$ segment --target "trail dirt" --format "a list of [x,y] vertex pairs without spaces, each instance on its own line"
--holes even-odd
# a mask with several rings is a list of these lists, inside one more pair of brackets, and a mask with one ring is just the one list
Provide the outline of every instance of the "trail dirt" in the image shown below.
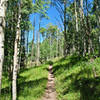
[[52,72],[52,66],[50,64],[49,68],[48,81],[47,86],[44,97],[43,96],[42,100],[57,100],[56,97],[56,93],[54,80],[54,76]]

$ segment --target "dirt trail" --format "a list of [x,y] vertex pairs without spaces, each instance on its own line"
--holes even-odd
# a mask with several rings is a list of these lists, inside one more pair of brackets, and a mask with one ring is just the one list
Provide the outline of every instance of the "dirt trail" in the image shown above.
[[48,81],[47,87],[44,97],[43,96],[42,100],[57,100],[56,97],[56,93],[54,81],[54,77],[52,73],[52,66],[49,66],[49,70]]

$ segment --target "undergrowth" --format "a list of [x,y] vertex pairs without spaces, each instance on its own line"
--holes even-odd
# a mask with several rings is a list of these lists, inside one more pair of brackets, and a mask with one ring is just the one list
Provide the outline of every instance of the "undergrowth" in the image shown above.
[[[99,69],[100,65],[100,58],[96,58],[95,60],[91,62],[90,59],[84,58],[78,57],[80,56],[73,55],[71,56],[69,56],[65,58],[63,58],[55,62],[54,63],[53,72],[55,76],[56,80],[55,78],[55,82],[56,90],[58,95],[57,96],[58,100],[100,100],[100,67]],[[95,68],[95,71],[97,75],[95,78],[94,75],[93,68]]]
[[[40,100],[40,99],[43,95],[44,94],[48,78],[48,73],[47,69],[48,65],[43,65],[39,67],[36,67],[25,69],[21,71],[18,77],[17,88],[18,91],[16,92],[18,93],[17,96],[18,94],[17,98],[18,96],[17,100]],[[0,100],[11,100],[11,84],[8,79],[7,76],[3,76],[3,83],[2,90],[2,94],[0,98]]]

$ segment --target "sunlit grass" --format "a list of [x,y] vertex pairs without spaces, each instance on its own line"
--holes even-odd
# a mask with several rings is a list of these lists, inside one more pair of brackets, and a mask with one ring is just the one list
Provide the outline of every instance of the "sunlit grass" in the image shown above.
[[[41,99],[41,98],[43,95],[45,91],[45,89],[47,85],[46,85],[47,83],[48,73],[47,69],[48,65],[42,65],[42,66],[30,68],[23,70],[22,71],[19,75],[18,78],[18,82],[16,83],[18,83],[17,87],[18,91],[17,94],[18,92],[18,100],[37,100]],[[11,100],[11,88],[7,86],[9,86],[8,81],[7,79],[3,78],[4,79],[3,82],[3,87],[2,91],[4,88],[3,94],[2,92],[2,97],[0,97],[0,100]]]
[[[56,81],[55,79],[56,89],[58,95],[57,96],[58,100],[100,100],[100,87],[99,89],[100,85],[100,67],[99,69],[100,65],[100,58],[95,59],[94,62],[90,62],[90,60],[85,58],[80,58],[79,56],[73,55],[74,56],[69,56],[66,58],[65,59],[63,58],[55,62],[53,66],[53,70],[55,77]],[[93,75],[93,68],[95,65],[96,72],[98,76],[98,77],[95,78]]]

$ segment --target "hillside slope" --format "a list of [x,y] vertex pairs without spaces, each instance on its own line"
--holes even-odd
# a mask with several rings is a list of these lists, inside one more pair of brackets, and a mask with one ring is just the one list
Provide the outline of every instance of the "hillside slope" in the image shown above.
[[[26,69],[25,69],[21,72],[20,73],[18,77],[18,84],[17,82],[18,86],[17,84],[18,88],[17,86],[18,90],[18,100],[40,100],[40,99],[43,95],[45,91],[45,89],[47,85],[48,77],[48,73],[47,69],[48,65],[42,65],[40,66],[34,67]],[[3,81],[4,79],[3,83],[2,96],[1,94],[0,100],[11,100],[11,83],[8,78],[7,76],[3,75]]]
[[[56,82],[55,80],[56,85],[56,89],[58,96],[58,100],[100,100],[100,67],[99,69],[100,65],[100,58],[96,58],[94,61],[90,61],[90,59],[84,58],[78,57],[80,56],[72,55],[74,56],[69,56],[65,59],[63,58],[55,62],[54,61],[54,65],[53,72],[56,78]],[[94,77],[94,75],[96,72],[97,77]]]

